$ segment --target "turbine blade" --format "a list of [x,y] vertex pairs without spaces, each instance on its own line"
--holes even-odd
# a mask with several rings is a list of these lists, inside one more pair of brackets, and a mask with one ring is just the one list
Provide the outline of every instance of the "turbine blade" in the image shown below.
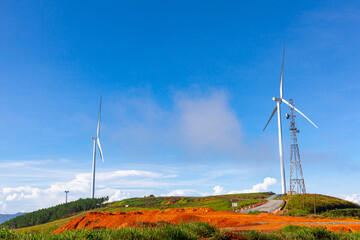
[[276,106],[273,111],[270,117],[263,130],[264,131],[272,118],[275,113],[277,109],[277,106]]
[[96,143],[97,141],[97,146],[98,146],[101,158],[104,163],[103,155],[100,142],[99,138],[97,138]]
[[97,138],[99,138],[100,130],[100,121],[101,113],[101,109],[102,95],[100,98],[100,105],[99,114],[97,126]]
[[287,104],[287,105],[295,110],[308,120],[309,122],[317,128],[318,128],[312,121],[301,112],[299,111],[301,110],[299,110],[289,103],[284,99],[282,99],[283,102]]
[[284,63],[285,47],[285,42],[284,44],[283,54],[282,67],[281,73],[280,86],[280,98],[283,98],[283,77],[284,67]]

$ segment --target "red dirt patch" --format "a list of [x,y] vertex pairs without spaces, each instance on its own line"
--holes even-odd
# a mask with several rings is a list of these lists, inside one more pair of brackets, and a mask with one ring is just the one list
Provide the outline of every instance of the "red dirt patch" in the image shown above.
[[[112,213],[104,212],[91,212],[84,216],[72,220],[63,226],[54,231],[54,233],[60,233],[68,230],[81,229],[91,229],[112,228],[116,229],[124,227],[154,226],[159,222],[163,223],[178,224],[182,222],[192,222],[196,221],[203,222],[207,222],[222,229],[241,230],[249,230],[270,231],[279,229],[284,226],[291,224],[296,225],[314,227],[326,227],[330,230],[335,231],[360,231],[360,221],[352,219],[343,219],[339,220],[329,219],[319,219],[295,217],[279,216],[267,213],[263,213],[256,215],[252,215],[223,211],[217,212],[209,208],[187,209],[178,208],[176,209],[168,209],[163,211],[159,210],[145,211],[146,210],[124,213],[126,212],[116,212]],[[330,225],[320,225],[326,223],[333,223]]]

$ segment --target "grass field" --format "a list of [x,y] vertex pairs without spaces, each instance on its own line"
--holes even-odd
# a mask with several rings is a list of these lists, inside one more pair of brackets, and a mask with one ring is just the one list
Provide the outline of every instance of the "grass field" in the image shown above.
[[284,209],[284,215],[293,216],[306,216],[310,214],[314,214],[314,203],[315,201],[316,214],[321,214],[327,212],[331,210],[340,209],[360,209],[360,205],[345,200],[329,196],[317,194],[314,197],[314,194],[307,194],[303,195],[297,194],[299,195],[285,196],[281,197],[282,200],[289,200]]

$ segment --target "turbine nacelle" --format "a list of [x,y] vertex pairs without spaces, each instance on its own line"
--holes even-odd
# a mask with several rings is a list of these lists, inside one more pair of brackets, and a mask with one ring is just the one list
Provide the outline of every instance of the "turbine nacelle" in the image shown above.
[[282,98],[273,97],[272,100],[278,102],[282,103],[280,102],[282,102]]

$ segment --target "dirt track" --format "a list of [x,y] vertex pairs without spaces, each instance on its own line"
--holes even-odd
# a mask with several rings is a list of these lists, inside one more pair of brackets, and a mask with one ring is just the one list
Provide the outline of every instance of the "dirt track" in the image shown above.
[[178,224],[182,222],[186,222],[197,221],[206,222],[224,229],[245,230],[254,230],[267,231],[276,230],[286,225],[321,226],[333,231],[360,231],[360,220],[348,219],[320,219],[293,217],[278,216],[273,214],[266,213],[262,213],[258,215],[251,215],[224,211],[216,212],[209,208],[185,209],[176,209],[144,211],[128,212],[129,213],[121,212],[110,213],[104,212],[100,213],[92,212],[84,216],[72,220],[63,226],[54,231],[54,233],[60,233],[64,231],[78,229],[120,228],[125,227],[137,227],[141,223],[149,225],[159,222],[167,222],[173,224]]

